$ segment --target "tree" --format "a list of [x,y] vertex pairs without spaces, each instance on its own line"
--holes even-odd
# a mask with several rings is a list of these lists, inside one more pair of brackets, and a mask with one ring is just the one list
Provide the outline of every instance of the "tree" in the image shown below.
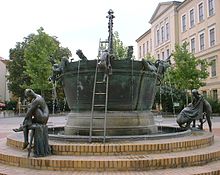
[[208,73],[207,69],[210,64],[205,60],[197,59],[196,58],[193,54],[189,52],[187,48],[188,44],[185,42],[182,46],[178,45],[175,46],[175,51],[172,53],[175,63],[174,65],[169,72],[171,79],[176,86],[177,88],[182,89],[192,90],[193,89],[197,89],[205,85],[204,80],[208,77],[209,73]]
[[209,73],[208,73],[207,69],[210,64],[206,60],[198,59],[191,53],[187,50],[188,43],[184,42],[182,46],[178,45],[175,46],[175,50],[172,54],[175,63],[174,64],[170,69],[168,72],[169,78],[172,84],[178,89],[185,90],[187,93],[187,90],[198,89],[203,86],[205,85],[204,80],[208,77]]
[[144,58],[146,60],[152,62],[156,62],[156,61],[155,57],[148,53]]
[[30,78],[28,75],[24,74],[25,68],[24,69],[25,64],[24,55],[24,50],[27,45],[29,41],[33,36],[33,34],[32,34],[25,38],[23,42],[17,42],[15,48],[11,48],[9,51],[9,57],[10,61],[7,66],[8,72],[9,70],[9,74],[7,77],[8,81],[8,87],[9,89],[13,94],[14,95],[18,97],[22,97],[24,92],[24,88],[23,86],[24,84],[28,86],[30,83]]
[[45,33],[43,28],[41,28],[37,30],[38,34],[33,36],[33,37],[30,42],[27,46],[24,51],[25,65],[25,74],[30,77],[30,83],[29,87],[33,89],[41,92],[42,95],[45,90],[51,89],[51,85],[48,80],[48,79],[52,73],[52,66],[50,63],[50,57],[55,54],[55,53],[58,49],[59,45],[59,41],[58,43],[55,38],[52,37]]
[[[37,36],[36,34],[31,34],[27,37],[24,37],[24,41],[20,42],[17,42],[16,47],[10,49],[10,61],[8,65],[9,76],[7,77],[9,81],[9,86],[8,84],[9,90],[16,96],[21,98],[24,94],[24,89],[28,87],[28,88],[32,88],[38,92],[40,92],[42,87],[37,80],[40,80],[40,82],[43,82],[43,90],[47,90],[44,98],[50,99],[52,85],[49,84],[48,78],[52,73],[52,64],[59,63],[62,57],[65,56],[70,57],[71,53],[69,49],[62,47],[56,37],[50,36],[43,31],[43,28],[39,28]],[[52,60],[50,59],[52,56]]]
[[[119,37],[119,34],[116,30],[113,35],[113,48],[114,54],[116,59],[126,59],[127,57],[127,53],[128,47],[124,46],[123,42],[121,41]],[[101,44],[100,47],[101,50],[105,50],[109,48],[106,48],[109,46],[105,44]]]
[[114,33],[113,42],[113,47],[115,52],[114,52],[116,59],[126,59],[127,53],[127,47],[122,44],[124,43],[120,40],[119,35],[119,34],[116,30]]
[[[173,112],[173,114],[175,114],[181,110],[184,107],[185,103],[185,97],[186,99],[185,93],[186,92],[181,89],[177,89],[173,86],[171,86],[169,82],[162,81],[164,82],[158,87],[157,86],[157,90],[154,102],[156,106],[156,104],[160,104],[162,108],[163,112]],[[174,103],[178,103],[179,106],[174,106]]]

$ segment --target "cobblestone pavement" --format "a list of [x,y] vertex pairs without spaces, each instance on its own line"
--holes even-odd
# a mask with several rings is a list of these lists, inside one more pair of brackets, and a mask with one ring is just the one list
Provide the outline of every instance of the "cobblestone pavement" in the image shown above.
[[[1,164],[0,165],[0,174],[6,175],[26,175],[26,174],[30,175],[34,174],[35,175],[53,175],[51,174],[58,175],[89,175],[87,174],[96,175],[94,174],[103,175],[111,175],[109,174],[117,175],[121,174],[126,175],[140,175],[138,174],[147,175],[154,175],[159,174],[157,175],[173,174],[184,175],[195,174],[200,171],[203,170],[213,170],[217,169],[220,165],[220,161],[218,161],[208,165],[184,168],[185,169],[181,168],[172,169],[160,170],[156,170],[152,172],[83,172],[85,171],[78,172],[74,172],[66,171],[68,172],[54,171],[39,170],[23,168]],[[24,118],[22,117],[17,117],[12,115],[6,117],[2,115],[0,115],[0,139],[4,139],[8,135],[14,132],[11,130],[14,128],[20,127],[19,126],[22,122]],[[48,122],[49,125],[65,125],[67,119],[66,115],[62,115],[60,116],[50,117],[49,121]],[[213,117],[212,119],[213,127],[213,131],[214,135],[219,136],[220,136],[220,116],[218,117]],[[177,126],[176,122],[174,117],[172,118],[163,118],[163,120],[156,124],[166,125]],[[204,126],[205,130],[208,130],[208,127],[206,123]],[[216,174],[220,174],[220,172],[216,171]]]

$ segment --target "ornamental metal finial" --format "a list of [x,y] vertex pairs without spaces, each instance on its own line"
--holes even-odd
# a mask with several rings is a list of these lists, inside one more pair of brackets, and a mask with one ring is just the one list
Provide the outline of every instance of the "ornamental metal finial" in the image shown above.
[[114,13],[112,9],[111,8],[108,12],[108,16],[105,17],[109,19],[108,28],[109,35],[108,38],[108,50],[109,54],[113,54],[113,18],[114,18],[116,17],[112,14]]

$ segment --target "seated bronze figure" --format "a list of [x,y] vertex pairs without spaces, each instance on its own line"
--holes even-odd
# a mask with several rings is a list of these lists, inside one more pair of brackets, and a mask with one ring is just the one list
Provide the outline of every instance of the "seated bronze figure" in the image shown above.
[[194,121],[199,120],[201,124],[200,127],[201,130],[204,118],[206,118],[209,127],[209,131],[212,132],[212,125],[210,117],[212,110],[211,106],[205,98],[200,94],[199,95],[198,91],[195,89],[192,90],[193,101],[180,112],[177,117],[177,123],[178,123],[180,127],[189,129],[191,122],[196,122]]
[[[30,89],[26,89],[25,91],[25,95],[26,97],[30,102],[29,106],[28,104],[28,109],[22,125],[19,128],[13,129],[15,132],[23,131],[24,135],[24,142],[23,149],[27,148],[28,144],[29,145],[29,149],[31,149],[32,140],[34,139],[35,148],[35,152],[39,152],[39,150],[36,150],[36,144],[38,144],[36,139],[39,134],[39,133],[36,132],[37,129],[42,128],[44,132],[45,128],[47,129],[46,125],[49,117],[49,112],[48,107],[44,99],[41,95],[37,94],[32,90]],[[46,133],[47,134],[42,134],[46,137],[41,138],[40,142],[44,142],[46,144],[41,146],[48,146],[47,130]],[[29,143],[28,139],[29,135],[29,130],[32,130],[32,135],[30,143],[30,146]],[[35,156],[43,156],[41,155],[35,154],[37,155]]]

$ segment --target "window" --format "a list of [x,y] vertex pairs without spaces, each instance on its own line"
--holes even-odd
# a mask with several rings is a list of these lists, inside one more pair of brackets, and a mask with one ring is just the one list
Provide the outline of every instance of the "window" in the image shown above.
[[213,89],[215,90],[212,90],[212,96],[213,100],[217,100],[218,98],[218,96],[217,89]]
[[202,33],[199,35],[200,47],[200,51],[204,50],[205,46],[204,33]]
[[160,54],[157,54],[158,59],[160,59]]
[[198,11],[199,9],[198,13],[199,15],[199,22],[202,22],[204,19],[204,10],[203,3],[200,3],[198,6]]
[[183,15],[182,18],[182,32],[185,32],[186,30],[186,15]]
[[145,42],[143,45],[143,58],[145,55]]
[[165,37],[164,26],[162,26],[161,29],[161,41],[163,44]]
[[216,75],[216,59],[215,59],[211,61],[211,77],[215,77]]
[[208,15],[210,16],[214,15],[214,0],[208,0]]
[[191,52],[194,53],[195,53],[195,38],[191,38],[191,44],[190,42],[191,48]]
[[166,59],[165,58],[164,52],[162,52],[162,60]]
[[141,58],[141,46],[139,46],[139,58]]
[[167,52],[167,59],[170,55],[170,52],[168,48],[166,52]]
[[157,38],[157,45],[159,45],[160,41],[160,33],[158,29],[157,32],[157,36],[156,34]]
[[169,32],[170,34],[169,29],[169,23],[166,23],[166,40],[169,40]]
[[190,12],[190,25],[191,29],[193,26],[194,28],[195,22],[194,9],[191,9]]
[[214,46],[215,44],[215,28],[213,28],[209,30],[210,43],[210,47]]

